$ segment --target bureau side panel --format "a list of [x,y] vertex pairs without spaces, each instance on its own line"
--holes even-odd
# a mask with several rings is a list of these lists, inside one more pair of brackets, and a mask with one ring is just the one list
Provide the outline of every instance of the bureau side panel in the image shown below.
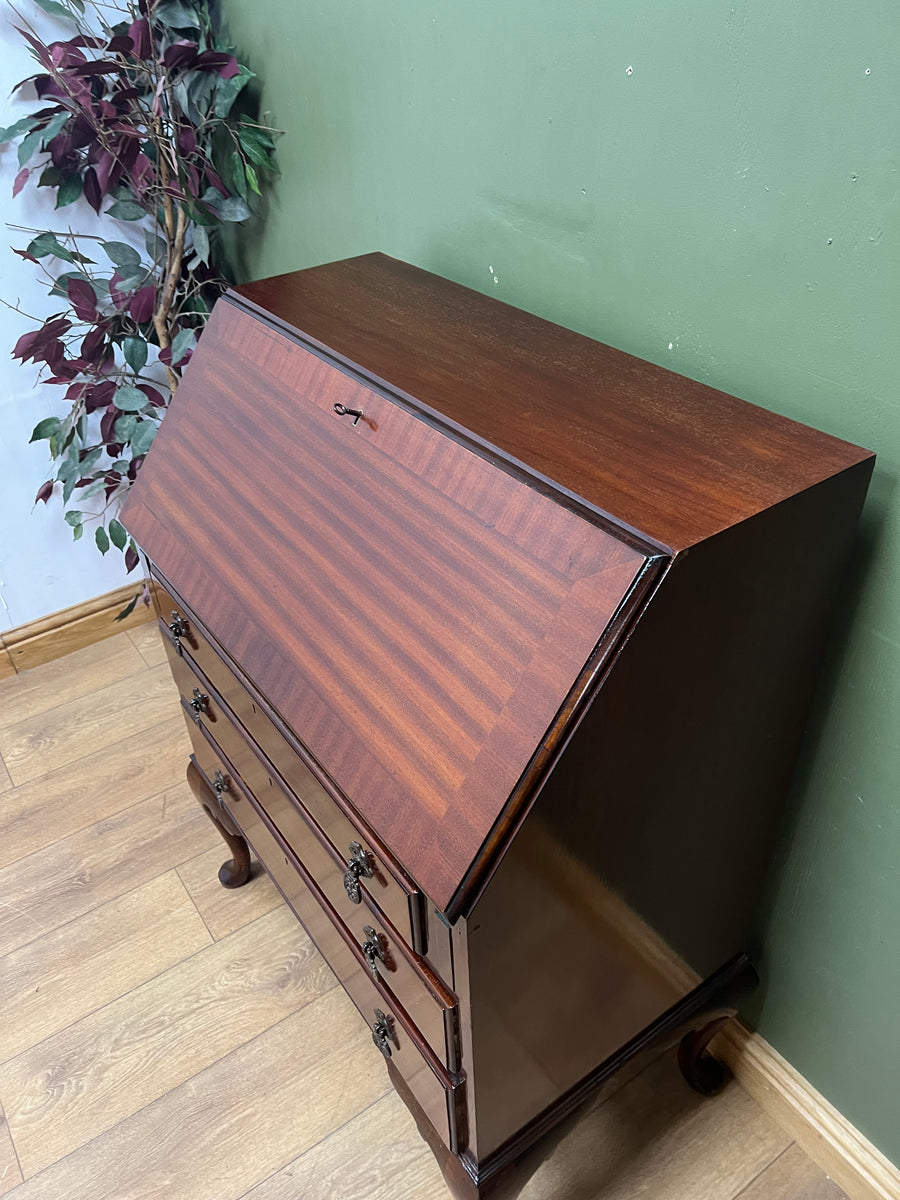
[[748,943],[839,586],[869,474],[866,463],[677,558],[545,782],[514,844],[466,921],[468,957],[463,967],[463,945],[455,947],[467,1044],[473,1142],[481,1160],[689,991]]

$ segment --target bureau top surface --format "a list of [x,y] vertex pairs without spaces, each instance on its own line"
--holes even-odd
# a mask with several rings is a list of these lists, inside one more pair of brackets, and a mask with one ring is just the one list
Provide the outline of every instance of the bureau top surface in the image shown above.
[[[520,783],[558,737],[576,685],[583,686],[640,599],[648,552],[473,449],[227,300],[218,305],[122,514],[128,529],[232,660],[242,669],[342,792],[439,907],[449,910]],[[335,405],[364,412],[358,422],[334,412]]]
[[614,349],[387,256],[372,254],[245,285],[237,290],[248,301],[307,338],[419,401],[527,467],[676,552],[692,545],[870,456],[869,452]]

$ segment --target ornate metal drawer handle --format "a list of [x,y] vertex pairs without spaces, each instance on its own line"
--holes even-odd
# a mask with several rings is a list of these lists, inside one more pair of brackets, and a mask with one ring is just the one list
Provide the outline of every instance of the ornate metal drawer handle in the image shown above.
[[193,688],[192,698],[188,701],[188,705],[191,709],[194,715],[194,719],[199,722],[200,713],[209,712],[209,697],[203,694],[197,686]]
[[352,416],[354,427],[364,415],[361,410],[351,409],[340,403],[333,404],[333,411],[340,416]]
[[386,1058],[392,1058],[391,1043],[394,1039],[393,1030],[393,1021],[382,1010],[376,1009],[374,1013],[376,1019],[372,1029],[372,1039],[374,1043]]
[[169,630],[173,636],[173,642],[176,652],[179,656],[183,656],[183,647],[180,639],[187,636],[188,630],[187,621],[179,614],[177,610],[172,610],[172,620],[168,626]]
[[220,808],[225,808],[224,794],[230,791],[228,780],[218,768],[213,776],[213,788],[216,794]]
[[378,962],[386,963],[386,958],[380,936],[373,927],[366,925],[362,928],[366,939],[362,944],[361,948],[373,976],[377,979],[379,974],[378,969]]
[[359,881],[360,877],[371,878],[373,874],[373,869],[367,851],[357,842],[352,842],[349,847],[349,853],[348,868],[344,876],[344,886],[347,894],[352,903],[357,904],[361,903],[361,892]]

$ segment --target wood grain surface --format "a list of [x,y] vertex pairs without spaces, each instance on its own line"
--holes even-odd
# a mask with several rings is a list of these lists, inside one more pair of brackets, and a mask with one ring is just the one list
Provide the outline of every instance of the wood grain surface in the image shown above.
[[155,622],[147,623],[127,632],[129,639],[139,652],[145,664],[152,668],[165,662],[166,658],[165,650]]
[[[10,790],[0,807],[0,866],[8,864],[126,807],[138,800],[162,793],[184,782],[184,763],[190,751],[190,743],[177,707],[177,693],[169,693],[168,718],[150,725],[110,746],[85,753],[63,767],[50,770],[28,783]],[[173,747],[170,754],[160,754],[160,744]]]
[[288,910],[281,907],[260,920],[259,929],[249,926],[217,943],[215,949],[189,958],[157,976],[143,988],[131,991],[0,1066],[0,1087],[23,1173],[27,1178],[104,1132],[336,986],[336,981]]
[[0,1062],[22,1052],[83,1016],[187,957],[212,939],[174,871],[170,872],[32,941],[0,959]]
[[106,818],[0,870],[0,955],[6,954],[37,937],[153,879],[174,865],[197,856],[209,843],[208,825],[185,783]]
[[0,1108],[0,1196],[4,1195],[13,1190],[22,1180],[22,1175],[14,1145],[8,1128],[2,1108]]
[[[126,633],[74,652],[64,659],[58,659],[24,672],[8,682],[0,694],[0,728],[5,728],[36,716],[95,691],[99,687],[120,682],[145,669],[146,663]],[[79,665],[89,669],[79,670]]]
[[[122,517],[162,572],[305,744],[403,864],[442,908],[446,907],[603,632],[627,596],[646,556],[477,455],[232,306],[220,304]],[[336,402],[366,412],[358,426],[331,411]],[[256,387],[266,379],[265,419],[261,423]]]
[[478,437],[677,552],[868,456],[867,452],[485,296],[382,254],[372,254],[241,286],[237,292],[262,311],[278,314],[284,323],[434,409]]
[[178,873],[213,938],[218,940],[271,911],[282,904],[282,899],[269,878],[257,863],[254,867],[250,881],[238,891],[222,888],[216,873],[224,857],[221,844],[217,839],[216,844],[202,854],[178,867]]
[[85,706],[79,698],[58,705],[48,711],[0,728],[0,750],[14,784],[23,784],[57,768],[65,766],[92,752],[115,746],[131,734],[157,725],[172,713],[175,691],[168,668],[160,665],[146,678],[141,695],[136,695],[125,681],[111,683],[93,692],[91,706]]

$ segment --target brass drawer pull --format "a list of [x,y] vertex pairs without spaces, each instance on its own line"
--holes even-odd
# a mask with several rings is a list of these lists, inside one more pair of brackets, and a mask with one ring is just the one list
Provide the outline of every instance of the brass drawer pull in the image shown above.
[[229,792],[229,784],[227,779],[220,770],[216,769],[213,779],[213,788],[216,794],[220,808],[225,808],[224,793]]
[[378,962],[386,963],[386,957],[380,937],[373,927],[366,925],[362,928],[366,939],[362,944],[361,948],[373,977],[378,978]]
[[372,1029],[372,1041],[386,1058],[392,1058],[391,1042],[394,1040],[392,1020],[382,1010],[376,1009],[374,1013],[376,1019]]
[[191,709],[194,715],[194,719],[199,722],[200,714],[209,712],[209,697],[203,694],[196,685],[193,689],[192,698],[188,701],[188,705]]
[[188,630],[187,621],[181,616],[177,610],[172,610],[172,619],[168,626],[168,628],[173,637],[173,642],[176,652],[179,656],[183,656],[183,649],[180,638],[186,637]]
[[370,878],[374,875],[367,851],[357,842],[352,842],[349,847],[349,857],[347,869],[343,879],[345,891],[352,903],[357,904],[361,903],[361,890],[359,884],[360,877]]

